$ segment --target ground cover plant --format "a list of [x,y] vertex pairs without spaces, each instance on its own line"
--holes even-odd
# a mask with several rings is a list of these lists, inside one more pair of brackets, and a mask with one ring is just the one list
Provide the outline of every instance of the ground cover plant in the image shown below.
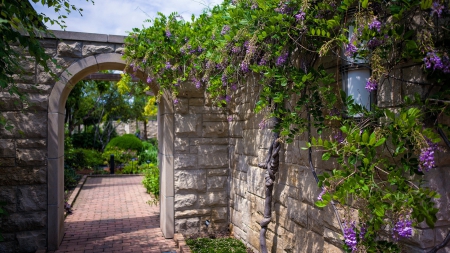
[[[318,196],[317,207],[323,207],[332,203],[345,211],[342,228],[345,239],[345,249],[349,252],[398,252],[402,250],[403,239],[413,237],[413,227],[423,221],[432,228],[436,222],[438,210],[434,201],[440,197],[434,189],[430,189],[424,181],[424,176],[436,167],[434,154],[441,149],[437,144],[448,142],[449,127],[441,118],[448,116],[450,67],[449,49],[450,33],[448,1],[415,0],[407,1],[349,0],[340,1],[330,0],[313,1],[303,0],[234,0],[227,1],[198,17],[187,22],[175,13],[165,16],[161,14],[146,28],[134,30],[127,39],[124,57],[131,75],[139,69],[148,74],[147,83],[160,85],[160,97],[167,91],[176,105],[179,88],[186,82],[192,82],[199,89],[204,89],[219,107],[223,108],[230,121],[235,119],[232,106],[234,99],[249,77],[258,76],[260,86],[259,99],[255,106],[255,113],[265,113],[265,118],[260,124],[261,129],[273,122],[274,139],[271,156],[262,167],[272,164],[276,165],[280,142],[289,143],[300,134],[308,132],[309,142],[306,150],[323,152],[322,159],[337,161],[332,173],[324,173],[317,178],[323,192]],[[365,89],[373,95],[384,86],[391,88],[394,84],[411,87],[421,87],[421,93],[406,93],[396,106],[377,107],[358,104],[353,97],[349,97],[341,88],[339,67],[351,65],[370,69],[370,75],[365,84]],[[267,252],[264,235],[271,218],[271,197],[277,166],[272,166],[266,175],[267,197],[261,236],[261,252]],[[417,66],[424,81],[398,76],[398,70],[405,66]],[[333,70],[327,70],[323,64],[330,57],[338,66]],[[358,210],[356,220],[351,210]]]
[[190,248],[193,253],[247,253],[247,249],[245,245],[239,240],[234,238],[199,238],[195,239],[186,239],[186,243]]

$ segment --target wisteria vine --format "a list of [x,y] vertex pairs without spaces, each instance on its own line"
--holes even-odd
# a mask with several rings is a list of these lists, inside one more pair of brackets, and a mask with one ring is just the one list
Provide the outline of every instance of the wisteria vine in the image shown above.
[[[180,87],[189,83],[200,89],[204,89],[217,106],[228,109],[228,120],[233,121],[235,98],[250,76],[257,76],[260,84],[259,100],[255,105],[255,113],[267,113],[259,125],[261,129],[266,127],[269,118],[279,118],[273,130],[281,136],[279,140],[288,143],[308,129],[308,114],[317,134],[308,145],[323,153],[322,159],[336,161],[334,170],[321,174],[319,186],[323,188],[316,203],[317,207],[324,207],[332,200],[349,213],[356,209],[359,215],[345,215],[344,246],[350,252],[400,252],[404,239],[410,238],[414,232],[413,226],[424,220],[430,227],[435,223],[438,211],[433,201],[440,196],[423,183],[424,174],[436,168],[435,153],[445,151],[437,145],[441,141],[435,130],[437,126],[447,132],[450,128],[440,120],[448,114],[450,62],[448,44],[450,40],[449,9],[447,0],[382,1],[378,0],[323,0],[319,1],[297,0],[236,0],[226,2],[187,22],[175,13],[168,16],[160,15],[153,20],[148,28],[134,29],[126,39],[124,56],[133,71],[140,69],[148,74],[147,83],[160,86],[160,96],[168,90],[176,104]],[[375,103],[369,111],[341,91],[340,73],[335,71],[343,66],[355,66],[361,63],[372,71],[364,87],[376,97],[380,89],[394,80],[401,85],[421,85],[421,94],[409,94],[395,107],[377,107]],[[396,73],[404,66],[418,66],[425,81],[404,80]],[[331,68],[328,59],[334,59]]]

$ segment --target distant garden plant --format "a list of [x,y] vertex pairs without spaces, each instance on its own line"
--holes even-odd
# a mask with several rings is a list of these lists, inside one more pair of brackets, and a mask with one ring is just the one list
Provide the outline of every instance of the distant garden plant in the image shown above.
[[[152,21],[148,28],[133,30],[126,40],[125,57],[130,75],[139,69],[148,74],[147,83],[160,85],[160,97],[167,91],[176,105],[180,87],[188,82],[205,91],[228,116],[229,121],[235,120],[232,114],[235,97],[251,76],[258,78],[260,86],[259,98],[255,106],[255,113],[265,113],[265,118],[259,125],[263,129],[272,118],[276,119],[274,128],[278,141],[290,143],[301,133],[308,132],[312,136],[307,149],[323,152],[322,159],[333,161],[333,171],[321,174],[318,181],[323,192],[318,196],[317,207],[323,207],[332,202],[347,212],[342,228],[345,239],[345,247],[348,252],[400,252],[404,238],[412,238],[414,226],[424,221],[432,228],[437,219],[435,201],[440,196],[424,182],[424,176],[436,167],[434,159],[441,140],[447,141],[449,126],[440,120],[449,115],[450,67],[449,49],[450,33],[448,1],[432,0],[405,1],[351,0],[338,1],[332,0],[313,1],[303,0],[235,0],[226,2],[188,22],[175,13],[168,16],[160,15]],[[339,67],[346,65],[355,66],[361,63],[372,72],[365,85],[365,89],[374,95],[384,86],[405,85],[421,87],[421,94],[407,93],[396,107],[379,107],[375,105],[369,110],[341,91]],[[415,66],[424,82],[398,75],[400,68]],[[267,174],[265,183],[272,188],[275,175]],[[331,60],[337,65],[334,69],[326,69],[324,63]],[[263,233],[261,233],[261,252],[267,252]],[[260,223],[265,230],[268,226],[265,221]],[[265,220],[270,218],[270,209]]]
[[234,238],[199,238],[195,239],[186,239],[186,243],[190,248],[193,253],[247,253],[247,249],[245,245],[239,240]]

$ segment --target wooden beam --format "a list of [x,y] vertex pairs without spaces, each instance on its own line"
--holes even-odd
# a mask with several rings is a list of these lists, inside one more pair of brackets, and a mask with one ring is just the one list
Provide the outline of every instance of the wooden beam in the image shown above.
[[[94,80],[111,81],[118,81],[121,79],[121,75],[120,74],[108,73],[93,73],[95,74],[91,74],[83,78],[83,80]],[[137,82],[141,80],[136,77],[132,77],[132,82]]]

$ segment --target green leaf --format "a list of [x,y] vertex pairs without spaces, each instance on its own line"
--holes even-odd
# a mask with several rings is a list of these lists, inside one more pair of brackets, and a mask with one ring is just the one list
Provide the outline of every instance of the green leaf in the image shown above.
[[322,208],[326,206],[328,204],[323,202],[325,201],[317,201],[316,203],[315,201],[315,205],[320,208]]
[[369,135],[367,131],[364,131],[363,135],[362,136],[362,142],[364,143],[368,143],[369,139]]
[[368,0],[363,0],[362,2],[362,6],[363,8],[367,8],[368,4]]
[[374,146],[377,147],[381,145],[385,142],[386,138],[382,137],[384,138],[379,139],[375,144]]
[[330,159],[331,155],[329,152],[327,152],[322,155],[322,160],[326,161]]
[[384,206],[378,205],[380,206],[376,206],[375,209],[375,214],[380,217],[384,217],[385,211],[383,207]]
[[346,126],[342,126],[340,129],[342,132],[347,134],[348,132],[348,131]]

